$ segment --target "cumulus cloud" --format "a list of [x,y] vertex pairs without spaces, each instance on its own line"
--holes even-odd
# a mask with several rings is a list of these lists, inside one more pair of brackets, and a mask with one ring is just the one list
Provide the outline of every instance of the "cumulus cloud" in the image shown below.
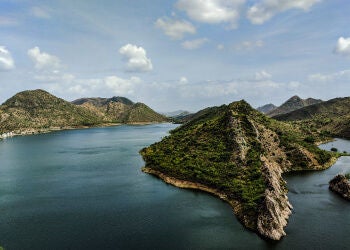
[[334,52],[341,55],[350,56],[350,37],[348,38],[340,37],[337,42],[336,46],[334,50]]
[[126,61],[126,70],[130,72],[145,72],[150,71],[154,68],[151,61],[148,57],[147,59],[147,54],[145,49],[141,47],[137,47],[136,45],[128,44],[120,48],[119,52],[123,57]]
[[59,58],[53,55],[51,55],[45,52],[41,52],[39,47],[35,47],[33,48],[28,50],[27,54],[34,63],[35,64],[35,68],[39,70],[57,70],[61,68],[61,63]]
[[333,73],[327,74],[315,73],[317,74],[312,74],[308,76],[308,80],[311,82],[326,83],[336,82],[345,81],[350,81],[350,70],[343,70]]
[[0,71],[7,71],[15,68],[15,64],[10,52],[3,46],[0,46]]
[[277,0],[264,0],[257,3],[250,7],[247,13],[247,18],[254,24],[262,24],[271,18],[278,13],[286,11],[290,9],[299,9],[307,11],[315,4],[322,0],[282,0],[284,1]]
[[49,9],[48,9],[44,7],[35,6],[30,9],[30,14],[35,17],[41,19],[50,19],[51,17]]
[[182,43],[182,47],[185,49],[192,50],[200,48],[202,46],[209,41],[207,38],[199,38],[201,39],[189,40],[185,41]]
[[165,17],[166,18],[160,18],[155,22],[155,26],[160,29],[168,36],[173,39],[178,40],[182,39],[183,38],[185,34],[194,34],[196,33],[196,29],[190,22],[183,20],[176,20]]
[[239,18],[239,11],[241,7],[245,2],[245,0],[180,0],[176,3],[176,7],[180,10],[185,11],[188,16],[192,19],[199,22],[213,24],[225,23],[229,23],[231,28],[235,28],[237,26],[237,22]]
[[259,72],[256,72],[255,75],[255,79],[258,81],[264,80],[271,79],[272,75],[267,72],[263,70]]

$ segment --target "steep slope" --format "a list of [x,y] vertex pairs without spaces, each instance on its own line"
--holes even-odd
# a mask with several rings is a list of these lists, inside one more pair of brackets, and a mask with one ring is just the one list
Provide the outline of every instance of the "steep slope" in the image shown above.
[[24,131],[30,129],[49,129],[54,127],[58,128],[65,127],[69,127],[90,126],[103,123],[102,118],[94,113],[84,108],[72,104],[64,100],[54,96],[45,91],[38,89],[40,90],[24,91],[19,93],[7,100],[4,104],[0,106],[0,112],[1,116],[0,125],[0,132],[17,131]]
[[302,126],[311,128],[313,130],[339,137],[350,138],[350,97],[343,98],[337,98],[310,106],[302,108],[286,114],[275,116],[274,118],[281,121],[298,121],[294,122]]
[[272,117],[290,112],[304,107],[322,102],[322,100],[314,99],[312,98],[302,99],[298,96],[293,96],[280,106],[271,111],[266,114],[271,117]]
[[260,112],[265,114],[270,112],[276,109],[278,107],[276,106],[275,105],[270,103],[271,104],[267,104],[257,108],[258,112],[259,110]]
[[280,174],[287,171],[324,169],[329,166],[334,160],[332,153],[321,150],[306,139],[310,134],[297,127],[271,119],[251,108],[244,100],[219,107],[209,108],[198,113],[193,119],[171,132],[171,135],[141,151],[142,156],[146,163],[143,171],[157,176],[167,182],[179,187],[199,189],[212,193],[229,202],[240,221],[247,227],[263,236],[271,239],[278,240],[285,234],[284,229],[291,211],[291,207],[288,201],[286,185]]
[[83,98],[73,101],[72,103],[86,108],[100,116],[103,116],[104,121],[110,121],[120,123],[140,123],[161,122],[165,122],[170,120],[162,115],[156,112],[146,105],[142,103],[135,103],[128,99],[124,97],[113,97],[111,98]]

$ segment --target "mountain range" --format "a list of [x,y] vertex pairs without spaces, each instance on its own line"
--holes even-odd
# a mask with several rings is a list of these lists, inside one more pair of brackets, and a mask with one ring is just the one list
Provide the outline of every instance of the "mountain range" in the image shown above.
[[256,109],[263,113],[269,115],[267,116],[273,117],[278,115],[285,114],[304,107],[322,102],[322,100],[310,98],[304,99],[300,98],[299,96],[295,95],[289,99],[281,105],[277,107],[273,104],[268,104],[258,108]]
[[101,98],[85,98],[74,101],[71,103],[60,98],[56,97],[45,91],[39,89],[35,90],[25,91],[18,93],[3,103],[0,107],[0,134],[7,132],[13,131],[18,134],[34,133],[67,128],[88,127],[93,126],[106,125],[112,123],[125,123],[129,124],[142,123],[165,122],[169,120],[166,117],[157,113],[143,103],[134,103],[128,99],[123,97]]

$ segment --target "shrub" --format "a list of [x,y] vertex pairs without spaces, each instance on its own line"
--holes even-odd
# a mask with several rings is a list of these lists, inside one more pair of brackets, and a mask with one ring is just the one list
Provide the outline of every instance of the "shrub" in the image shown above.
[[334,147],[332,147],[331,150],[333,152],[338,152],[338,149]]

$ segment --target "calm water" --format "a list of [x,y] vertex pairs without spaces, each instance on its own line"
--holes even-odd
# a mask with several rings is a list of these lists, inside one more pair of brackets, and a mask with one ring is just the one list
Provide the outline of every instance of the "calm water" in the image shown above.
[[[349,233],[350,229],[350,204],[328,191],[327,182],[336,174],[350,169],[350,157],[343,157],[331,169],[321,172],[307,173],[287,177],[290,190],[289,196],[295,210],[286,229],[288,236],[278,243],[270,243],[261,239],[255,234],[244,229],[236,219],[228,205],[216,198],[204,193],[178,189],[140,171],[144,163],[138,153],[141,148],[161,139],[175,125],[163,124],[144,126],[124,126],[83,130],[62,131],[43,135],[10,138],[0,142],[0,244],[8,250],[17,249],[214,249],[350,249]],[[335,145],[339,150],[350,151],[350,142],[340,140],[327,145],[328,149]]]

